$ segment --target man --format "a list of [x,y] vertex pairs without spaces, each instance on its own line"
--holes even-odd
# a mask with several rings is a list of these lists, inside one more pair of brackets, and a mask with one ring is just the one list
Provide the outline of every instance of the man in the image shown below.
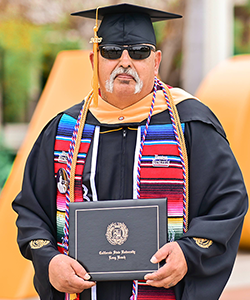
[[[99,8],[97,16],[103,19],[94,42],[99,42],[98,63],[99,95],[90,94],[85,101],[58,115],[45,127],[35,144],[27,162],[22,190],[12,205],[19,215],[17,222],[19,230],[18,240],[22,254],[33,262],[35,270],[34,283],[41,299],[68,299],[69,294],[81,293],[80,299],[129,299],[133,292],[132,299],[209,299],[218,299],[230,275],[237,251],[244,216],[247,210],[247,196],[240,170],[231,151],[220,123],[210,110],[189,94],[179,89],[167,87],[156,78],[161,59],[161,52],[156,50],[156,44],[152,21],[180,17],[172,14],[127,4]],[[67,226],[64,227],[68,197],[75,197],[74,201],[85,201],[167,197],[169,201],[168,218],[168,242],[157,252],[152,254],[152,264],[165,260],[166,264],[157,271],[146,275],[144,284],[130,281],[93,282],[87,272],[77,261],[61,253],[63,248],[67,247]],[[175,131],[176,121],[170,102],[171,98],[176,103],[181,123],[181,132]],[[75,13],[82,16],[95,18],[96,10]],[[59,190],[55,177],[64,179],[65,186]],[[90,53],[90,59],[94,69],[96,68],[95,53]],[[185,145],[178,142],[184,132]],[[78,151],[81,158],[73,162]],[[185,150],[188,157],[188,167],[185,161]],[[190,194],[188,204],[186,188]],[[90,230],[87,223],[84,230]],[[189,187],[186,179],[189,174]],[[74,192],[64,194],[65,190]],[[76,171],[72,172],[74,163]]]

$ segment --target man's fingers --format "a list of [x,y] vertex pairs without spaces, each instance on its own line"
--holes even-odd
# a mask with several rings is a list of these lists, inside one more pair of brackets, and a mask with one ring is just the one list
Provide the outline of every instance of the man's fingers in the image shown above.
[[165,280],[157,281],[150,280],[146,282],[148,285],[156,287],[162,287],[167,288],[167,289],[172,287],[176,285],[177,283],[177,281],[171,280],[167,280],[163,279]]
[[157,271],[153,273],[149,274],[146,275],[145,278],[147,284],[156,287],[162,287],[169,288],[177,284],[179,280],[179,277],[175,271],[171,268],[166,264]]
[[157,251],[153,257],[153,262],[159,262],[165,259],[166,263],[160,269],[153,273],[146,274],[144,278],[147,282],[147,284],[157,287],[162,287],[169,288],[174,285],[175,285],[184,277],[187,272],[187,264],[183,253],[178,243],[176,241],[171,243],[165,244],[162,248]]
[[83,290],[88,289],[95,285],[96,283],[92,281],[87,281],[81,278],[76,275],[72,276],[74,277],[69,278],[68,293],[81,293]]
[[166,265],[166,264],[163,266],[158,270],[153,273],[149,273],[145,275],[144,279],[147,280],[162,280],[162,279],[171,275],[171,271]]
[[85,280],[89,280],[91,277],[82,266],[82,265],[75,260],[72,260],[71,265],[71,266],[74,271],[76,275]]
[[82,265],[72,258],[62,254],[60,254],[53,257],[49,265],[49,278],[50,282],[54,287],[56,289],[61,292],[70,293],[79,293],[86,289],[90,288],[95,285],[95,282],[89,281],[90,277]]
[[85,288],[86,289],[90,288],[96,284],[95,282],[89,280],[91,277],[82,266],[82,265],[75,260],[73,260],[71,264],[72,269],[74,273],[73,272],[73,276],[71,280],[71,283],[74,289],[78,289],[81,290],[76,293],[82,292]]
[[158,263],[160,262],[168,256],[170,252],[170,247],[168,242],[167,244],[166,244],[157,251],[152,257],[150,261],[152,262],[150,263]]

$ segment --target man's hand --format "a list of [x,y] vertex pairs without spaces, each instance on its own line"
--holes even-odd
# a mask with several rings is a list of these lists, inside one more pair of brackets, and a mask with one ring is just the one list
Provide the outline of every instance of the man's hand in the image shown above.
[[77,261],[63,254],[59,254],[52,258],[49,264],[49,278],[50,282],[55,289],[61,292],[68,293],[81,293],[85,289],[91,288],[96,283],[92,281],[88,281],[90,278],[89,274],[86,271]]
[[145,278],[147,284],[156,287],[160,287],[169,288],[174,286],[184,277],[188,270],[186,261],[183,253],[180,247],[177,242],[172,242],[166,244],[155,253],[151,260],[152,263],[157,263],[165,259],[166,262],[165,265],[155,272],[150,274],[146,274],[144,278]]

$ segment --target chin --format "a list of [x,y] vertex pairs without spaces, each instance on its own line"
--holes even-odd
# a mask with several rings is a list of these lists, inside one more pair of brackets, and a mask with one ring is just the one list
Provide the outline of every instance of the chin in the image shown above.
[[131,93],[134,94],[136,85],[135,85],[134,81],[126,80],[124,80],[119,83],[120,84],[115,84],[114,87],[114,91],[123,91],[123,92],[131,94]]

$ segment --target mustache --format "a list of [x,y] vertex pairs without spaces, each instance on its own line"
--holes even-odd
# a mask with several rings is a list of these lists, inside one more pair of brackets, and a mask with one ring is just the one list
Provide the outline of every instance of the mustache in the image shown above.
[[137,72],[130,67],[126,68],[125,68],[121,66],[113,70],[111,74],[109,79],[106,82],[106,87],[107,91],[111,92],[112,94],[113,90],[113,85],[115,78],[119,75],[125,74],[129,75],[133,78],[136,83],[135,94],[140,92],[141,89],[143,84]]
[[138,83],[140,80],[139,76],[137,72],[131,68],[117,67],[119,68],[117,68],[111,73],[110,80],[112,80],[112,81],[119,75],[126,74],[132,76],[134,80]]

